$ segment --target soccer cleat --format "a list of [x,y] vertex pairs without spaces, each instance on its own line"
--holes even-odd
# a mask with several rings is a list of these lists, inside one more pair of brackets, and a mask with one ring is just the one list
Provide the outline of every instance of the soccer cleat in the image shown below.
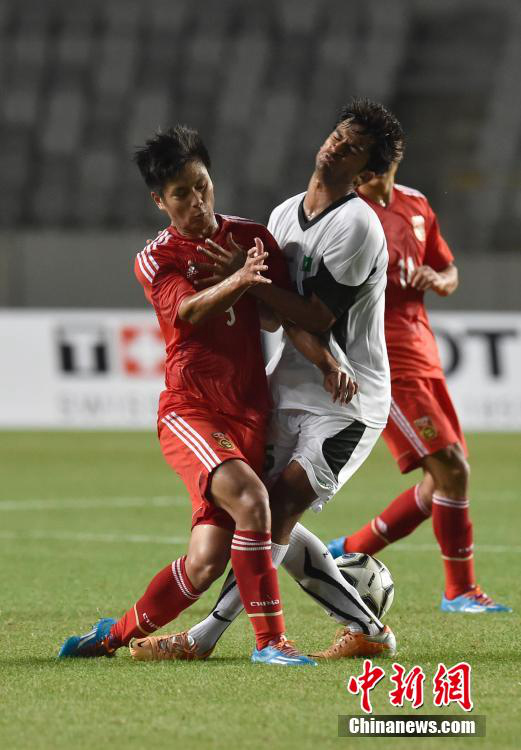
[[324,651],[310,654],[316,658],[330,660],[339,659],[349,657],[367,657],[380,655],[393,656],[396,654],[396,640],[394,635],[387,625],[379,635],[370,636],[360,632],[354,632],[348,627],[339,630],[336,635],[333,643],[329,648]]
[[141,661],[184,660],[203,660],[208,658],[214,650],[212,648],[204,653],[198,653],[197,644],[191,635],[186,631],[177,634],[164,636],[150,636],[143,638],[132,638],[129,644],[129,648],[131,656],[134,660]]
[[293,642],[288,640],[285,636],[282,636],[278,642],[270,642],[269,645],[261,649],[255,649],[250,660],[255,663],[261,663],[273,665],[288,666],[301,666],[305,665],[314,666],[318,666],[316,661],[298,652],[295,648]]
[[111,618],[103,618],[94,624],[89,632],[81,636],[70,636],[64,643],[59,651],[58,658],[73,657],[80,657],[85,658],[103,656],[112,656],[117,648],[109,644],[109,637],[111,626],[116,623],[116,620]]
[[347,537],[343,536],[332,540],[326,545],[333,559],[335,559],[342,556],[345,552],[344,544]]
[[511,607],[497,603],[485,594],[478,585],[469,591],[452,599],[448,599],[443,593],[440,609],[444,612],[454,613],[455,612],[476,614],[481,613],[513,612]]

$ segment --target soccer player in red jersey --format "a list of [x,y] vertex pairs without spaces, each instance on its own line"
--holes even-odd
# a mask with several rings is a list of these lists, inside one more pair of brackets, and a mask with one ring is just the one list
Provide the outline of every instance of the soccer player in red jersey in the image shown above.
[[[168,214],[171,224],[137,255],[134,271],[155,311],[166,342],[166,388],[159,397],[158,434],[164,458],[183,480],[192,499],[192,532],[187,554],[169,564],[154,577],[143,595],[117,622],[107,617],[99,621],[88,634],[67,639],[59,656],[107,656],[136,637],[148,636],[190,606],[224,571],[230,557],[240,595],[255,632],[256,646],[252,661],[287,665],[316,664],[296,651],[284,636],[284,622],[276,569],[277,545],[271,550],[269,494],[259,478],[264,456],[266,425],[271,404],[261,351],[259,315],[256,299],[246,292],[255,286],[275,283],[287,289],[290,281],[282,254],[267,228],[246,220],[215,214],[209,155],[197,132],[181,126],[155,136],[136,152],[136,162],[158,208]],[[217,285],[197,292],[193,284],[204,243],[251,247],[238,269]],[[308,346],[310,335],[302,332]]]
[[391,370],[392,399],[389,420],[383,436],[402,473],[423,469],[423,480],[401,494],[365,526],[353,534],[332,541],[328,546],[334,557],[350,551],[375,554],[389,544],[406,536],[431,515],[434,533],[440,547],[445,573],[445,589],[440,608],[447,612],[492,612],[511,611],[509,607],[496,603],[482,591],[475,581],[473,551],[473,531],[469,513],[467,448],[457,415],[448,392],[435,340],[424,304],[425,291],[430,290],[443,297],[453,294],[458,285],[458,271],[451,251],[441,234],[436,216],[424,195],[416,190],[394,183],[400,158],[386,174],[374,178],[359,187],[359,193],[380,217],[387,240],[389,258],[385,316],[385,334]]

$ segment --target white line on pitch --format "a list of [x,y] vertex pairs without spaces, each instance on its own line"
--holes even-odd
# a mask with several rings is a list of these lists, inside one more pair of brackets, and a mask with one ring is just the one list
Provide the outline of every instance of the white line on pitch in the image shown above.
[[[183,544],[189,541],[187,537],[149,535],[135,534],[56,531],[48,531],[28,530],[26,531],[0,531],[0,539],[11,540],[43,540],[97,542],[106,543],[143,543],[171,545],[176,544]],[[436,544],[410,544],[400,543],[388,547],[388,551],[407,552],[424,552],[439,551]],[[521,545],[493,545],[485,544],[476,546],[476,553],[521,553]]]
[[38,499],[0,501],[0,511],[9,511],[20,512],[27,511],[70,510],[105,508],[115,508],[149,506],[159,507],[180,506],[188,503],[188,498],[180,496],[154,496],[150,497],[116,497],[94,498],[72,498],[52,500]]
[[[399,543],[394,545],[390,545],[386,548],[387,550],[423,552],[439,551],[438,545],[431,543],[422,543],[418,544],[408,543]],[[505,545],[475,544],[474,549],[475,553],[485,552],[489,553],[512,552],[518,553],[521,552],[521,545]]]
[[44,540],[111,543],[141,543],[174,545],[187,543],[188,537],[166,536],[159,536],[135,534],[93,533],[88,532],[46,531],[29,530],[21,532],[0,531],[0,539],[9,540]]

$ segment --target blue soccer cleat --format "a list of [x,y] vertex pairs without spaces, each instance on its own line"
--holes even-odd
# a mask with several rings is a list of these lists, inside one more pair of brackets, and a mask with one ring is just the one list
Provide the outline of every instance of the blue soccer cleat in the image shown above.
[[58,658],[73,657],[80,657],[85,658],[103,656],[112,656],[117,649],[109,644],[109,637],[111,626],[116,623],[116,620],[111,618],[102,618],[95,624],[89,632],[81,636],[70,636],[64,643],[59,651]]
[[347,537],[342,535],[340,538],[334,539],[327,543],[327,547],[334,560],[335,559],[341,556],[345,553],[344,544]]
[[295,648],[292,642],[282,636],[278,642],[267,646],[262,649],[255,649],[251,658],[251,662],[285,666],[301,666],[305,665],[312,666],[317,666],[317,662],[309,657],[299,653]]
[[443,593],[440,609],[444,612],[455,612],[476,614],[483,613],[512,612],[512,608],[495,602],[482,591],[479,586],[475,586],[472,590],[452,599],[448,599]]

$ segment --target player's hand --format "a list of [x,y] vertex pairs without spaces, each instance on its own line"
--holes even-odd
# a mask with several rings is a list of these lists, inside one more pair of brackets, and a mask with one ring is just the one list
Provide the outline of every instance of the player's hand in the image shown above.
[[333,403],[337,402],[343,405],[347,405],[358,392],[359,388],[357,382],[351,379],[345,371],[339,368],[333,368],[324,374],[324,387],[327,392],[331,393],[332,397]]
[[410,281],[410,286],[420,291],[425,291],[430,289],[438,293],[443,293],[444,289],[444,280],[434,269],[427,265],[423,265],[416,268],[412,274]]
[[268,270],[268,266],[265,264],[268,254],[264,249],[263,243],[259,238],[255,238],[255,246],[249,249],[247,253],[246,260],[243,267],[234,273],[240,281],[241,286],[249,287],[262,284],[272,284],[271,279],[262,275],[262,272]]
[[205,246],[198,246],[198,250],[206,255],[210,262],[197,263],[195,266],[198,271],[209,274],[204,279],[195,279],[194,284],[195,288],[202,289],[217,284],[243,267],[247,256],[246,250],[235,241],[231,232],[227,236],[227,249],[209,239],[205,240]]

